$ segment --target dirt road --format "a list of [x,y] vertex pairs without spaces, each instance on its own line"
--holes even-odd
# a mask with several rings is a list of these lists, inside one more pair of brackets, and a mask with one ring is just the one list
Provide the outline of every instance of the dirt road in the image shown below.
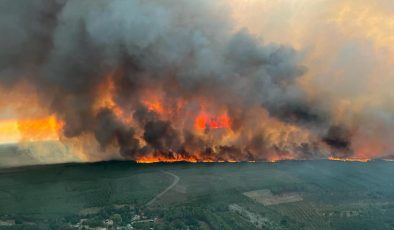
[[162,196],[174,187],[179,182],[180,178],[176,175],[172,173],[165,171],[161,171],[164,173],[173,177],[174,179],[172,183],[160,193],[158,194],[151,200],[146,204],[146,206],[150,206],[151,205]]

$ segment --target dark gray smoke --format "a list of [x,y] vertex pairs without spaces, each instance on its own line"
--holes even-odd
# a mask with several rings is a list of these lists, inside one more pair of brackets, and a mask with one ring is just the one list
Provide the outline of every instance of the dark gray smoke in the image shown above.
[[146,142],[155,149],[161,151],[165,152],[166,151],[174,151],[178,150],[180,143],[178,135],[176,131],[172,128],[170,123],[169,122],[161,121],[151,121],[146,124],[144,128],[145,132],[144,132],[143,136]]
[[[197,97],[203,97],[208,101],[228,108],[234,121],[233,130],[242,126],[249,115],[250,108],[262,106],[270,115],[284,122],[308,127],[312,133],[317,133],[327,125],[329,117],[323,110],[309,102],[296,81],[307,70],[299,64],[300,60],[295,50],[287,46],[272,44],[264,45],[246,31],[232,32],[231,22],[220,1],[199,0],[195,1],[172,0],[144,1],[135,0],[89,1],[2,0],[0,4],[0,30],[2,34],[0,41],[0,84],[9,84],[26,80],[38,88],[43,100],[51,105],[51,110],[65,122],[64,134],[68,137],[78,136],[86,132],[93,133],[103,148],[114,143],[118,145],[122,154],[131,158],[150,149],[163,153],[178,152],[186,154],[187,150],[197,148],[206,154],[220,160],[222,155],[241,160],[264,159],[261,155],[269,151],[279,153],[286,151],[278,147],[269,147],[261,133],[255,133],[254,137],[239,146],[229,145],[212,146],[189,132],[187,127],[183,130],[177,130],[171,122],[175,117],[165,119],[141,105],[141,93],[147,89],[160,89],[165,93],[166,105],[171,109],[176,107],[174,101],[181,99],[193,101]],[[137,121],[136,127],[130,127],[120,120],[108,109],[97,111],[94,106],[100,95],[98,87],[110,77],[115,84],[116,92],[113,100]],[[338,128],[330,128],[324,140],[329,146],[349,150],[351,140]],[[311,151],[318,149],[313,145],[303,144],[293,146],[304,157],[313,157]],[[143,129],[143,138],[148,146],[142,147],[135,133],[136,128]],[[191,104],[187,111],[194,111],[195,106]]]
[[121,154],[126,157],[130,156],[132,154],[136,153],[139,148],[139,141],[134,136],[134,131],[131,127],[127,127],[118,120],[111,110],[107,109],[102,109],[104,110],[99,111],[97,115],[95,120],[97,123],[94,130],[96,139],[101,145],[104,148],[111,144],[116,144],[119,146]]
[[329,145],[333,150],[333,155],[337,157],[348,157],[352,154],[351,143],[351,132],[345,126],[341,125],[334,125],[329,128],[327,132],[323,138],[323,141]]

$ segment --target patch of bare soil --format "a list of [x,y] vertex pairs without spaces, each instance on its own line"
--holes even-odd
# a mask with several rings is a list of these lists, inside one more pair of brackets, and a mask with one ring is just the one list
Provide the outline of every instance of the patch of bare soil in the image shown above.
[[101,211],[102,207],[89,207],[91,208],[86,208],[79,211],[79,214],[82,215],[90,215],[99,213]]
[[271,191],[267,189],[262,189],[264,190],[256,190],[243,193],[246,196],[257,202],[266,206],[275,205],[284,203],[288,203],[302,201],[303,199],[301,195],[295,192],[283,193],[279,195],[273,195]]

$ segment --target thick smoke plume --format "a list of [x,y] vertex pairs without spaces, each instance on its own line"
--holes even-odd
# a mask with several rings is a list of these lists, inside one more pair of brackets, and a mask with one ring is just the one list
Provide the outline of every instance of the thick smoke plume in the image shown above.
[[309,70],[301,64],[301,57],[295,49],[285,45],[264,43],[244,29],[236,31],[225,2],[205,0],[191,1],[174,0],[142,1],[137,0],[87,1],[5,0],[0,2],[0,48],[0,85],[10,88],[23,82],[36,88],[42,106],[64,123],[62,134],[64,140],[93,135],[102,152],[115,148],[114,157],[119,153],[122,158],[136,160],[240,161],[325,158],[331,155],[349,157],[352,153],[352,130],[333,118],[328,107],[310,98],[300,84],[300,80]]

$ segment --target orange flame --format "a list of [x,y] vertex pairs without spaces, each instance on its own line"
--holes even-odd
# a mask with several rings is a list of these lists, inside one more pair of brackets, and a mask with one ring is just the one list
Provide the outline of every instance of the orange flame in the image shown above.
[[172,157],[157,156],[159,157],[151,156],[144,156],[142,157],[137,159],[136,162],[139,163],[155,163],[164,162],[169,163],[180,162],[184,162],[197,163],[198,161],[197,159],[192,157],[188,158],[182,157]]
[[159,156],[144,156],[137,159],[136,162],[139,163],[149,164],[150,163],[158,163],[162,162],[167,163],[184,162],[193,163],[236,163],[240,161],[230,159],[224,160],[218,160],[204,159],[200,159],[195,156],[186,157],[182,156],[169,157]]
[[208,128],[212,129],[225,128],[230,128],[231,124],[231,122],[229,116],[225,113],[217,117],[209,114],[205,112],[200,112],[197,116],[195,120],[195,125],[194,125],[196,129],[203,129]]

